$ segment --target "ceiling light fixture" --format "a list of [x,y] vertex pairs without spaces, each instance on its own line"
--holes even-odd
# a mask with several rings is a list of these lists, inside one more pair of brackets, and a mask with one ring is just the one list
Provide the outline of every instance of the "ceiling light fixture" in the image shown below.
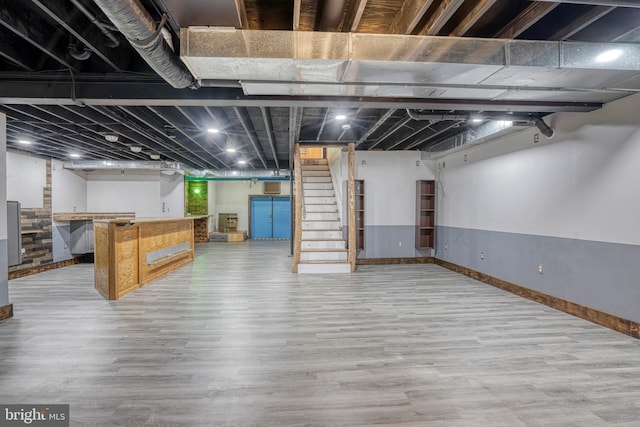
[[119,136],[114,134],[107,134],[106,133],[105,138],[108,142],[117,142],[119,138]]
[[219,133],[219,130],[216,128],[209,128],[207,131],[210,133]]
[[347,123],[343,124],[342,123],[341,127],[343,130],[347,130],[351,128],[351,125]]
[[623,51],[620,49],[611,49],[613,50],[609,50],[602,53],[596,57],[596,61],[601,63],[605,62],[609,62],[613,61],[617,59],[622,55]]
[[27,145],[31,144],[31,141],[25,140],[20,140],[18,141],[20,144],[24,144]]
[[243,165],[247,163],[246,160],[239,160],[238,163],[239,164]]
[[237,152],[236,151],[236,149],[234,148],[228,148],[227,147],[226,152],[233,153]]
[[472,121],[474,123],[480,123],[484,120],[480,118],[473,118]]
[[130,146],[130,150],[135,153],[140,153],[142,151],[142,147],[138,146]]
[[81,156],[80,154],[76,153],[70,153],[69,156],[73,158],[80,158]]
[[158,160],[160,159],[160,155],[154,153],[149,155],[152,160]]
[[340,121],[345,120],[347,116],[343,114],[340,114],[335,116],[335,119]]

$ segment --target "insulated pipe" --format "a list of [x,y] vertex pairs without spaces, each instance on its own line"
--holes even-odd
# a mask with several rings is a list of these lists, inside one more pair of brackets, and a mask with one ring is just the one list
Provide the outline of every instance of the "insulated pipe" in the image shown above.
[[151,67],[168,83],[175,88],[188,88],[197,89],[199,85],[186,67],[164,40],[161,31],[164,21],[157,27],[151,16],[143,7],[138,0],[93,0]]
[[544,136],[551,138],[554,134],[554,130],[549,126],[539,117],[530,115],[514,114],[504,115],[506,114],[467,114],[445,113],[419,113],[415,110],[407,109],[408,116],[413,120],[419,121],[432,120],[442,120],[465,121],[469,121],[474,119],[508,121],[517,122],[522,122],[532,126],[536,126]]

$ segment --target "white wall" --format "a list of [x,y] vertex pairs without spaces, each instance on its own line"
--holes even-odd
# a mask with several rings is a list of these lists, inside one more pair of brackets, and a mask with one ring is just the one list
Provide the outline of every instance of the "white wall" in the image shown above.
[[[209,214],[214,216],[212,221],[217,228],[217,219],[219,213],[238,213],[238,230],[245,230],[249,231],[249,195],[263,195],[263,182],[241,181],[209,181]],[[281,194],[277,196],[290,196],[290,185],[289,181],[281,181]],[[211,187],[215,189],[211,193]]]
[[93,212],[135,212],[137,217],[162,217],[162,207],[160,183],[160,173],[156,171],[138,171],[126,170],[123,176],[118,170],[98,171],[87,173],[87,210]]
[[638,186],[640,179],[640,124],[637,119],[640,108],[640,94],[607,104],[602,110],[579,114],[555,114],[550,121],[557,133],[550,141],[541,136],[541,143],[533,144],[533,135],[538,132],[535,128],[486,144],[447,156],[440,160],[439,179],[443,191],[438,206],[438,225],[471,229],[477,229],[640,245],[640,200]]
[[54,213],[59,212],[85,212],[87,209],[87,187],[86,172],[80,171],[68,170],[63,168],[63,162],[59,160],[52,160],[52,210]]
[[356,151],[355,164],[355,178],[364,180],[365,206],[365,226],[406,225],[415,225],[416,180],[434,180],[434,172],[421,161],[421,153],[417,151]]
[[167,217],[181,217],[185,216],[185,208],[184,179],[183,175],[176,173],[172,175],[167,175],[160,173],[160,196],[161,212],[160,216]]
[[7,194],[7,200],[19,201],[21,204],[21,208],[43,208],[43,189],[46,185],[46,160],[41,158],[32,157],[27,154],[21,154],[14,152],[7,152],[6,188]]

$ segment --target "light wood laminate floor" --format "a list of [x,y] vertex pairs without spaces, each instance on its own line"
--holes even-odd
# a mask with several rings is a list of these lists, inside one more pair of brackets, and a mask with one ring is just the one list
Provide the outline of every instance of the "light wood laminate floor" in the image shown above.
[[72,426],[349,426],[353,425],[446,426],[640,426],[640,341],[504,292],[434,265],[360,266],[354,275],[297,275],[290,273],[289,242],[249,242],[235,244],[217,243],[197,245],[196,262],[117,301],[106,301],[93,289],[93,265],[75,265],[10,282],[10,300],[14,303],[15,317],[0,324],[0,403],[70,403]]

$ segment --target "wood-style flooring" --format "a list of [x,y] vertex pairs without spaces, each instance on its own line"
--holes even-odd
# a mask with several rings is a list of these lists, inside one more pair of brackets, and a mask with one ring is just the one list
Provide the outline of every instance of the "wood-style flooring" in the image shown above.
[[640,341],[502,291],[433,265],[359,266],[357,273],[342,275],[297,275],[290,272],[289,242],[249,241],[235,244],[215,243],[197,245],[195,262],[114,302],[103,299],[93,287],[93,265],[80,264],[10,281],[10,300],[14,305],[14,318],[0,324],[0,403],[70,403],[71,426],[361,426],[384,425],[411,426],[640,426]]

